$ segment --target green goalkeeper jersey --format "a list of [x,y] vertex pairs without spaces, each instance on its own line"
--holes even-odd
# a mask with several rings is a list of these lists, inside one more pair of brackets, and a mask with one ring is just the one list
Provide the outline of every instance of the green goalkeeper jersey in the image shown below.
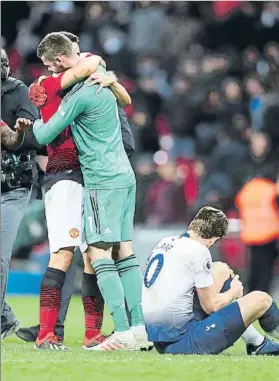
[[71,91],[65,96],[58,110],[45,125],[41,120],[37,120],[34,124],[33,130],[36,138],[40,144],[48,144],[54,140],[68,125],[71,125],[71,129],[75,143],[77,147],[83,175],[85,187],[89,189],[111,189],[127,187],[135,183],[135,176],[125,151],[123,143],[116,99],[114,95],[108,88],[104,88],[100,93],[96,94],[97,86],[88,86],[82,82],[75,85]]

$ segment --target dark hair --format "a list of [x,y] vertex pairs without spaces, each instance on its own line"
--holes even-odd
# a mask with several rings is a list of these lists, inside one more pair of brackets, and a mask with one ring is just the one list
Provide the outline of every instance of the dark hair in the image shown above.
[[59,33],[65,36],[71,40],[71,42],[79,44],[79,37],[72,33],[64,31],[60,31]]
[[64,35],[60,33],[54,32],[55,33],[50,33],[46,35],[42,41],[40,43],[37,49],[37,55],[40,59],[43,55],[47,61],[54,61],[57,56],[66,55],[64,56],[70,57],[72,53],[72,43],[70,39]]
[[189,229],[193,231],[200,237],[204,239],[219,238],[226,236],[228,229],[228,220],[225,214],[221,210],[208,206],[204,206],[206,207],[201,208],[190,224]]
[[10,67],[8,56],[5,50],[1,48],[1,81],[2,81],[6,80],[9,76],[11,72]]

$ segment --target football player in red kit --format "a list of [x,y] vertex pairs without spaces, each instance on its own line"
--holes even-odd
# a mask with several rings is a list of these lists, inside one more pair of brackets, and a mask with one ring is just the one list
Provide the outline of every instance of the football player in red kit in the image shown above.
[[[65,350],[66,348],[62,341],[54,333],[61,301],[61,291],[65,281],[66,274],[72,262],[74,248],[79,246],[84,258],[85,267],[83,277],[82,292],[85,315],[85,329],[84,348],[89,349],[101,342],[104,338],[100,333],[103,316],[103,302],[92,267],[85,251],[87,246],[83,238],[83,219],[82,215],[83,199],[83,192],[82,177],[76,149],[69,126],[57,139],[47,146],[48,160],[46,171],[45,198],[45,206],[50,249],[51,254],[49,264],[41,284],[40,299],[40,328],[35,346],[39,349],[56,349]],[[46,77],[40,77],[30,90],[30,100],[40,107],[41,114],[43,121],[47,122],[58,109],[64,94],[64,91],[80,80],[84,79],[94,73],[103,61],[100,57],[87,54],[87,58],[81,58],[76,51],[75,60],[67,58],[66,56],[58,57],[55,64],[48,62],[47,57],[43,57],[43,62],[54,75]],[[122,106],[128,105],[131,100],[125,89],[113,79],[106,78],[113,83],[112,90]],[[53,39],[68,39],[64,34],[58,33],[51,33]]]

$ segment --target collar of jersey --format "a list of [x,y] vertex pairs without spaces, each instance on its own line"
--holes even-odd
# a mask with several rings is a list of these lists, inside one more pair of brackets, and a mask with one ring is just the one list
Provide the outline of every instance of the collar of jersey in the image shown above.
[[187,238],[190,238],[190,236],[187,232],[185,233],[181,236],[181,238],[183,237]]

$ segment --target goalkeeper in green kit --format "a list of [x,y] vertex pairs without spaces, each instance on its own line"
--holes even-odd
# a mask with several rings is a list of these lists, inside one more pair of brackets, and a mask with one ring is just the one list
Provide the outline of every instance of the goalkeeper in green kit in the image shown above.
[[[98,281],[98,284],[108,308],[113,317],[115,328],[115,332],[102,343],[91,349],[99,351],[128,350],[136,350],[148,345],[141,304],[142,294],[142,277],[137,259],[132,250],[133,220],[134,216],[136,185],[135,176],[123,146],[116,99],[108,87],[97,94],[98,85],[89,86],[81,81],[65,96],[58,110],[48,122],[44,124],[40,119],[36,121],[33,128],[34,133],[39,143],[48,144],[52,141],[70,124],[73,137],[79,153],[79,158],[83,175],[85,191],[84,210],[85,232],[89,256]],[[112,260],[112,248],[116,243],[118,248],[117,259]],[[125,307],[125,299],[131,316],[131,326],[130,328]]]

